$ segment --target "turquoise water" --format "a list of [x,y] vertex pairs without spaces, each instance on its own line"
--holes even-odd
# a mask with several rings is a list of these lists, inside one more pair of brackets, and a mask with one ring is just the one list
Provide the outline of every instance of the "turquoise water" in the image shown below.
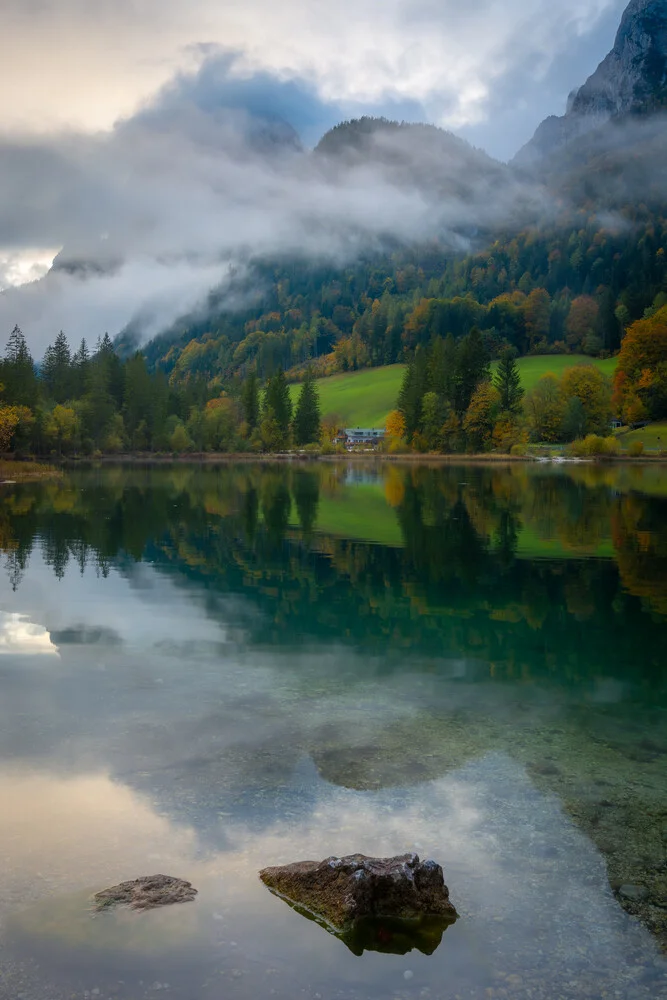
[[[318,463],[313,465],[77,469],[58,481],[0,486],[0,796],[0,998],[10,1000],[168,996],[181,1000],[289,998],[653,998],[667,997],[667,669],[667,474],[657,467],[410,467]],[[269,893],[256,876],[263,866],[358,851],[383,857],[411,850],[440,862],[459,916],[433,954],[353,954],[346,944]],[[196,902],[149,913],[92,913],[90,894],[119,881],[159,872],[189,879],[200,890]]]

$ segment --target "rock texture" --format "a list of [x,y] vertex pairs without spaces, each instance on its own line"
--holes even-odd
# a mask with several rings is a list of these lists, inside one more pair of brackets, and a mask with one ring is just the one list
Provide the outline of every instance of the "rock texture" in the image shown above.
[[335,928],[341,930],[360,920],[378,917],[399,918],[403,920],[416,920],[426,915],[439,916],[454,921],[457,915],[445,885],[441,866],[433,861],[421,861],[415,853],[384,859],[372,858],[359,854],[340,857],[330,857],[320,862],[304,861],[277,867],[264,868],[259,876],[268,887],[294,904],[303,907]]
[[550,116],[539,126],[532,140],[520,150],[514,160],[517,166],[530,167],[587,133],[610,121],[634,114],[644,114],[664,107],[667,94],[667,4],[662,0],[632,0],[625,11],[612,50],[580,89],[570,95],[565,116]]
[[95,894],[94,899],[97,910],[103,910],[116,905],[126,905],[133,909],[142,910],[151,909],[176,903],[193,901],[198,891],[188,882],[178,878],[158,874],[153,876],[142,877],[135,880],[124,882]]

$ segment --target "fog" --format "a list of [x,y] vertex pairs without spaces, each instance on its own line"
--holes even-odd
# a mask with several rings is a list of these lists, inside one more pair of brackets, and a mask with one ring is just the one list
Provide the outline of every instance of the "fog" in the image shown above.
[[[36,360],[61,328],[75,344],[83,337],[93,344],[105,331],[114,336],[129,324],[145,341],[183,316],[205,307],[209,291],[216,287],[223,310],[240,307],[238,278],[256,257],[345,264],[360,256],[401,243],[437,241],[455,251],[482,249],[489,234],[500,229],[549,224],[560,214],[570,193],[560,185],[553,201],[539,178],[519,174],[455,138],[431,128],[412,131],[382,129],[367,137],[357,154],[353,144],[326,154],[306,149],[282,112],[298,106],[304,119],[305,89],[262,73],[244,88],[227,86],[236,56],[217,53],[196,73],[177,77],[137,112],[105,132],[93,134],[73,131],[42,135],[11,133],[0,137],[0,285],[0,336],[5,339],[15,324],[22,326]],[[11,282],[43,274],[46,260],[59,251],[54,267],[43,278],[17,286]],[[630,181],[643,196],[647,176],[635,167]],[[666,188],[660,157],[651,158],[659,188]],[[622,140],[623,132],[615,128],[614,143]]]
[[[478,227],[498,224],[519,213],[542,211],[538,194],[513,181],[503,166],[431,130],[416,150],[414,136],[381,134],[369,140],[364,156],[344,163],[304,150],[294,130],[279,118],[261,119],[238,108],[202,109],[172,89],[136,116],[99,135],[63,134],[55,137],[13,136],[0,144],[0,231],[7,260],[32,248],[63,247],[54,267],[43,280],[6,289],[0,297],[0,327],[5,337],[16,322],[20,324],[37,359],[61,327],[73,343],[84,337],[93,342],[106,331],[114,335],[131,321],[147,339],[186,311],[198,308],[213,285],[225,290],[231,266],[237,271],[255,256],[327,260],[342,264],[391,242],[438,239],[455,249],[467,248]],[[233,297],[222,304],[232,308],[239,304]]]

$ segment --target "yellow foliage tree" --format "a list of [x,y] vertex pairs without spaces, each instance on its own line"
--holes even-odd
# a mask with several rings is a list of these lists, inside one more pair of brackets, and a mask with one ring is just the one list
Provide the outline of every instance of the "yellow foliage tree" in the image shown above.
[[2,406],[0,409],[0,452],[7,452],[10,447],[12,439],[21,419],[20,407],[13,406]]
[[58,404],[48,416],[45,422],[45,432],[51,444],[62,454],[63,448],[67,450],[74,442],[80,431],[80,420],[75,410],[70,407]]
[[463,428],[465,432],[469,449],[483,451],[489,448],[496,417],[500,404],[500,396],[496,388],[489,382],[482,382],[475,390],[463,421]]
[[406,432],[406,427],[403,415],[399,410],[392,410],[387,417],[385,425],[385,432],[388,439],[401,440],[405,438]]
[[565,370],[560,381],[561,392],[565,401],[574,397],[580,400],[586,418],[585,433],[602,433],[608,429],[611,412],[611,383],[598,368],[591,364],[580,364]]

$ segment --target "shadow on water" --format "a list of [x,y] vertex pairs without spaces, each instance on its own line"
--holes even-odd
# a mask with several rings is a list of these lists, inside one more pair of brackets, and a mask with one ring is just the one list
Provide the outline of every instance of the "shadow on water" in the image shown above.
[[[615,989],[630,1000],[667,997],[665,966],[656,946],[667,941],[667,690],[664,651],[667,638],[667,476],[657,468],[579,467],[572,470],[337,466],[83,469],[59,481],[14,486],[0,498],[0,543],[6,570],[0,602],[0,959],[0,997],[154,997],[168,982],[171,996],[189,1000],[339,995],[353,1000],[391,996],[595,998]],[[356,851],[383,856],[414,850],[441,861],[461,919],[451,928],[363,925],[339,942],[256,885],[259,868],[304,857]],[[189,879],[201,890],[198,900],[169,912],[91,921],[86,892],[158,870]]]

